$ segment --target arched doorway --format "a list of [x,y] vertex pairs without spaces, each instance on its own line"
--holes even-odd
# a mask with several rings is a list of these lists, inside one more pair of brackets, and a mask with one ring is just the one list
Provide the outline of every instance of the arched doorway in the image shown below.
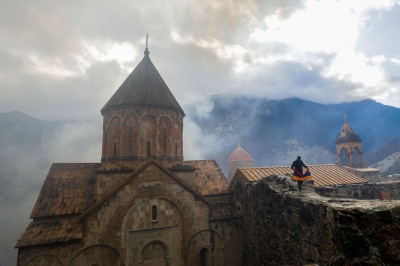
[[168,251],[166,246],[163,242],[159,241],[152,241],[143,248],[141,254],[141,265],[146,266],[168,266],[169,262]]
[[200,252],[200,265],[203,266],[208,266],[210,265],[210,261],[209,250],[207,248],[203,248]]

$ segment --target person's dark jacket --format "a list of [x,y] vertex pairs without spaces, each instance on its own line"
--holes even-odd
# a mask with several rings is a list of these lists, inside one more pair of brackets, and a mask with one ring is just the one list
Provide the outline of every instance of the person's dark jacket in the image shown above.
[[298,159],[294,161],[293,162],[291,166],[292,169],[295,169],[302,174],[303,174],[303,167],[308,168],[303,162],[301,159]]

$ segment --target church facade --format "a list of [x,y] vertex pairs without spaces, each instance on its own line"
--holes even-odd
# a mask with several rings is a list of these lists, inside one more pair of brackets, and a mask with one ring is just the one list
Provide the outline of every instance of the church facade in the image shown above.
[[37,265],[77,265],[81,266],[118,265],[241,265],[242,258],[240,225],[241,217],[228,190],[228,182],[217,163],[211,160],[184,161],[182,136],[184,112],[151,61],[147,47],[142,60],[101,110],[103,117],[103,138],[101,163],[54,163],[50,169],[31,214],[31,222],[17,243],[18,253],[18,265],[30,266]]

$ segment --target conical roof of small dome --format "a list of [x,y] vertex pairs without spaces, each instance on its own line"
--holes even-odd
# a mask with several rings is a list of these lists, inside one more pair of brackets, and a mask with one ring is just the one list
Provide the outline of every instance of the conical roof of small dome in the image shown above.
[[243,149],[239,144],[237,148],[232,152],[228,159],[228,163],[231,162],[253,162],[253,159],[248,152]]
[[353,130],[349,125],[346,120],[346,117],[344,123],[344,124],[336,140],[336,144],[346,143],[351,142],[359,142],[363,141],[361,139]]
[[184,116],[184,113],[181,107],[171,92],[159,73],[150,59],[148,50],[146,46],[145,56],[105,105],[100,112],[103,114],[108,110],[121,107],[134,106],[151,106],[172,109],[182,113]]

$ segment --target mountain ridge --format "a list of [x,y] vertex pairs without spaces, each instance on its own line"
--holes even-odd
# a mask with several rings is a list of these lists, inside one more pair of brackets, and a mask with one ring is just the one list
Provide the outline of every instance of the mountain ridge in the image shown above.
[[[233,97],[222,95],[215,95],[202,102],[198,102],[196,106],[206,104],[213,106],[207,116],[196,113],[195,108],[187,112],[196,124],[201,128],[205,135],[213,135],[216,143],[224,143],[225,145],[213,145],[206,154],[210,157],[214,156],[221,165],[226,169],[226,159],[236,147],[237,143],[236,139],[239,137],[243,148],[253,156],[255,166],[276,165],[289,165],[296,156],[295,152],[311,156],[310,150],[318,150],[326,154],[326,158],[316,158],[319,160],[310,163],[337,163],[336,149],[335,142],[344,123],[343,115],[346,114],[348,123],[362,140],[365,162],[369,164],[375,163],[383,156],[369,156],[369,152],[373,151],[384,152],[380,148],[389,139],[400,136],[400,128],[396,125],[400,124],[400,109],[382,104],[370,99],[350,103],[328,104],[321,104],[297,98],[291,98],[280,100],[241,97]],[[400,143],[400,138],[394,140]],[[332,162],[333,156],[336,159]]]

